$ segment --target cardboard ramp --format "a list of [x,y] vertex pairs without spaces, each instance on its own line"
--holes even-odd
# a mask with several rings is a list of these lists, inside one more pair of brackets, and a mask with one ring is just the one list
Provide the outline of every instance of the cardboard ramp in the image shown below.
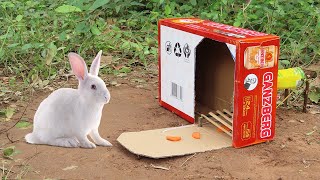
[[[186,155],[195,153],[199,152],[203,152],[232,146],[232,138],[222,131],[214,126],[210,123],[207,123],[200,127],[194,124],[185,126],[170,128],[159,129],[136,132],[127,132],[123,133],[118,137],[117,141],[123,146],[131,152],[138,155],[156,159],[169,157]],[[181,140],[176,142],[166,140],[166,136],[181,136]],[[193,132],[200,132],[202,138],[198,139],[194,139],[192,136]]]

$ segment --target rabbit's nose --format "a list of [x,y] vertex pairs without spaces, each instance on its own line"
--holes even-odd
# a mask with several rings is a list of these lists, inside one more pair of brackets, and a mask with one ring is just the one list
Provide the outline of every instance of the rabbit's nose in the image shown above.
[[108,92],[106,92],[104,96],[104,97],[106,101],[106,103],[109,103],[110,99],[110,93]]
[[106,101],[106,103],[109,103],[110,99],[111,98],[105,97]]

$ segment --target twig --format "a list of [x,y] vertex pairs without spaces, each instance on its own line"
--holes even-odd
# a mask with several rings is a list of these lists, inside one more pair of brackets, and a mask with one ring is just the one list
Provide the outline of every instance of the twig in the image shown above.
[[303,108],[303,112],[306,113],[307,111],[307,104],[308,100],[309,88],[309,82],[307,78],[306,82],[306,86],[304,92],[304,99]]
[[320,160],[316,159],[303,159],[306,161],[313,161],[320,162]]
[[[29,165],[29,161],[30,161],[35,158],[35,157],[41,153],[42,152],[38,152],[37,146],[36,148],[36,153],[33,155],[27,158],[26,159],[22,164],[18,165],[19,166],[23,166],[24,169],[27,169],[25,168]],[[16,176],[19,176],[21,178],[28,173],[28,169],[26,170],[21,171],[19,175]]]
[[243,12],[247,9],[251,2],[251,0],[247,0],[246,4],[247,2],[247,5],[243,8]]
[[278,104],[276,108],[277,108],[283,104],[283,102],[285,102],[294,92],[293,90],[283,101]]
[[195,156],[196,154],[195,152],[194,154],[185,160],[180,166],[181,167],[189,160]]
[[31,160],[41,153],[42,152],[38,152],[38,150],[36,146],[36,150],[35,154],[27,158],[26,159],[22,164],[24,165],[28,165],[29,161]]
[[4,172],[8,172],[15,173],[15,172],[4,167],[0,167],[0,171],[1,170]]
[[155,168],[156,169],[169,170],[170,170],[170,167],[168,168],[161,166],[156,166],[152,164],[151,163],[151,167]]
[[0,135],[1,134],[5,132],[7,132],[13,128],[20,122],[28,107],[31,102],[31,99],[30,99],[25,108],[23,112],[18,120],[19,121],[16,121],[14,125],[7,129],[0,131]]
[[288,99],[286,97],[288,97],[289,93],[289,89],[285,89],[284,97],[285,95],[286,100],[284,102],[284,106],[287,107],[288,105]]
[[14,167],[12,165],[11,167],[8,171],[7,174],[4,179],[8,179],[10,172],[13,172],[10,170]]
[[12,143],[14,143],[20,141],[20,139],[15,140],[11,140],[9,136],[9,133],[7,131],[6,135],[7,139]]

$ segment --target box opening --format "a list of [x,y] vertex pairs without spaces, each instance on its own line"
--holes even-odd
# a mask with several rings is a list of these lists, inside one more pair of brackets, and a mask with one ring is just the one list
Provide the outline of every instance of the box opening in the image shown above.
[[196,59],[195,88],[196,98],[195,96],[196,103],[195,112],[202,114],[207,114],[210,112],[214,112],[218,110],[223,111],[223,108],[233,113],[233,101],[234,83],[235,63],[229,50],[226,44],[211,39],[205,38],[200,42],[196,48]]

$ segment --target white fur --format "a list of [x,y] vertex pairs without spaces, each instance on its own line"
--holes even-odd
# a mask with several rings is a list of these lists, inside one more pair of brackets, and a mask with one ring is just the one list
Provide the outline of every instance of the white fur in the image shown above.
[[[104,105],[110,101],[110,94],[103,80],[97,76],[99,70],[101,51],[100,51],[94,61],[89,74],[87,71],[86,65],[82,58],[74,53],[70,53],[69,56],[70,63],[74,63],[77,65],[72,65],[73,70],[79,81],[78,89],[62,88],[55,91],[42,101],[37,110],[34,117],[34,125],[33,132],[26,135],[25,138],[28,143],[35,144],[46,144],[55,146],[72,147],[95,148],[96,144],[102,146],[112,146],[112,144],[100,136],[98,130]],[[84,77],[79,76],[79,68],[83,75],[81,70],[85,69]],[[95,144],[89,141],[87,137],[89,135],[95,143]],[[94,84],[96,86],[95,90],[90,87]]]

